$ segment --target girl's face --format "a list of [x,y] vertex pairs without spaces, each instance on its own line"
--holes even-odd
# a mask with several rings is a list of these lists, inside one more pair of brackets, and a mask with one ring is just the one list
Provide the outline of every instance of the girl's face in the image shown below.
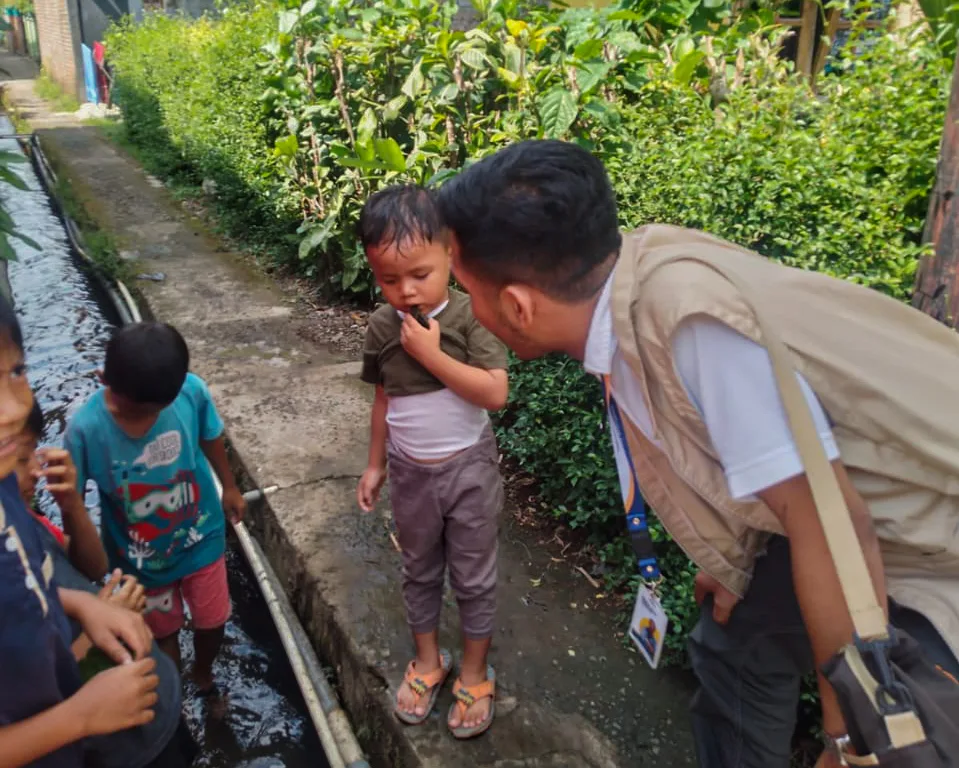
[[38,442],[36,436],[25,431],[21,444],[15,471],[21,496],[28,507],[32,505],[36,491],[37,481],[41,468],[37,455]]
[[24,429],[33,403],[33,396],[27,379],[23,351],[6,334],[0,333],[0,478],[6,477],[17,468]]

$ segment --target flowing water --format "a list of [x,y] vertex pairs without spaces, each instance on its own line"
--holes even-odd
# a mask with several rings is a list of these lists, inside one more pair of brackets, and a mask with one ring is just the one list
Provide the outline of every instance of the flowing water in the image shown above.
[[[84,273],[70,247],[64,229],[31,165],[13,167],[29,187],[26,192],[0,184],[0,199],[20,230],[38,243],[39,251],[15,240],[18,261],[9,266],[9,276],[18,315],[23,328],[30,382],[47,417],[43,445],[59,445],[69,416],[98,386],[97,370],[102,364],[104,345],[119,318],[95,282]],[[225,695],[222,701],[195,698],[189,685],[185,687],[184,711],[202,751],[194,764],[206,768],[323,768],[327,763],[265,603],[242,555],[232,549],[227,552],[233,613],[215,670],[218,686]],[[193,638],[186,631],[181,635],[185,666],[189,667]],[[56,507],[49,498],[40,500],[42,510],[59,523]],[[0,150],[20,152],[16,141],[0,138]],[[0,118],[0,135],[14,132],[5,118]]]

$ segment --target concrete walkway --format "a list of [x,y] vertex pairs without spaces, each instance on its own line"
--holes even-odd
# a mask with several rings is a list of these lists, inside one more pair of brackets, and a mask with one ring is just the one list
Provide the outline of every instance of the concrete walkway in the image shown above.
[[[502,533],[499,629],[492,657],[499,679],[497,723],[486,737],[462,745],[446,734],[445,717],[452,698],[447,689],[429,723],[419,728],[400,728],[391,715],[392,694],[412,653],[399,588],[400,560],[388,537],[389,511],[367,516],[356,509],[354,486],[365,465],[370,391],[358,379],[359,366],[301,339],[296,302],[256,270],[244,255],[229,252],[146,175],[141,168],[93,129],[45,112],[26,80],[9,84],[8,98],[22,105],[35,125],[60,125],[38,132],[49,159],[99,226],[138,261],[137,272],[164,272],[165,280],[137,285],[155,317],[177,324],[190,343],[194,370],[206,378],[221,409],[245,487],[278,485],[281,490],[251,510],[252,524],[323,659],[335,670],[340,694],[373,766],[465,766],[605,768],[651,764],[664,767],[694,765],[685,709],[690,693],[685,675],[649,671],[616,635],[622,628],[581,576],[554,561],[505,516]],[[446,609],[442,631],[447,647],[458,648],[456,610]],[[9,56],[0,56],[0,65],[10,71]]]

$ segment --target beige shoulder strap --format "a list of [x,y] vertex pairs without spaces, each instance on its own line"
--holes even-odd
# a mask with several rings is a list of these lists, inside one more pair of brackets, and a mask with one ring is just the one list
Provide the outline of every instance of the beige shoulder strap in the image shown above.
[[809,482],[816,507],[839,578],[844,596],[857,634],[864,639],[887,637],[887,622],[884,610],[880,606],[851,517],[833,468],[829,462],[795,373],[787,349],[773,326],[766,318],[761,302],[753,293],[743,279],[732,270],[684,251],[668,256],[656,265],[656,269],[676,261],[694,261],[711,269],[733,284],[753,311],[770,357],[784,407]]

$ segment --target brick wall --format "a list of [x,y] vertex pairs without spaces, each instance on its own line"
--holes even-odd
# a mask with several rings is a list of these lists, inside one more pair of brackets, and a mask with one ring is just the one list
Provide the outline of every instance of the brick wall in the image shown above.
[[68,93],[75,95],[82,101],[84,100],[83,73],[80,46],[80,36],[77,0],[35,0],[35,9],[42,66],[57,83]]

